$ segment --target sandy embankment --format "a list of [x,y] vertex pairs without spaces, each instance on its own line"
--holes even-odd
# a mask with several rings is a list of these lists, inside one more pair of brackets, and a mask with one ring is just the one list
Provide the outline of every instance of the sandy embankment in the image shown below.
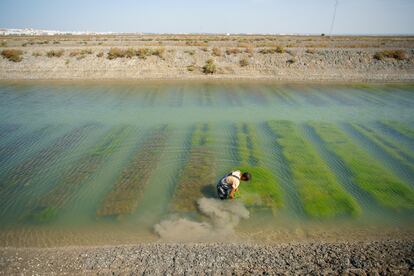
[[[233,38],[209,36],[188,38],[184,36],[166,37],[161,36],[149,37],[144,36],[106,37],[89,37],[49,38],[48,44],[36,44],[44,38],[28,37],[16,38],[10,37],[3,39],[7,46],[0,49],[21,49],[24,53],[22,62],[13,62],[0,57],[0,79],[7,80],[49,79],[64,80],[106,80],[120,79],[136,80],[159,79],[259,79],[299,81],[414,81],[414,39],[410,37],[338,37],[334,38],[282,36],[271,37],[237,37]],[[141,48],[156,49],[162,47],[165,51],[162,57],[152,55],[144,59],[140,57],[108,59],[107,54],[112,47],[137,49]],[[405,52],[406,58],[402,60],[391,58],[375,59],[374,55],[379,51],[400,49]],[[213,59],[217,67],[216,74],[203,74],[202,69],[209,57]],[[282,45],[284,53],[264,53],[262,49],[275,49],[276,45]],[[46,53],[52,50],[64,50],[62,57],[47,57]],[[83,55],[75,55],[71,53],[89,49],[91,53]],[[219,56],[214,52],[213,48],[218,48]],[[241,65],[242,58],[246,60],[247,64]]]

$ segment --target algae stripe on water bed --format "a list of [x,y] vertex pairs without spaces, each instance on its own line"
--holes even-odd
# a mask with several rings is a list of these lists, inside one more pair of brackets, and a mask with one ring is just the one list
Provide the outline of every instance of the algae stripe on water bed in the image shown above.
[[31,157],[18,165],[3,179],[1,180],[0,189],[3,196],[21,188],[29,184],[35,174],[39,172],[43,168],[49,165],[61,156],[68,150],[69,150],[82,141],[90,131],[97,128],[97,124],[87,124],[74,129],[62,136],[58,138],[50,145],[36,153]]
[[380,124],[400,134],[414,142],[414,129],[412,129],[403,123],[395,121],[380,121]]
[[350,126],[355,130],[368,139],[373,143],[379,148],[398,161],[400,165],[409,168],[414,174],[414,155],[407,149],[403,145],[395,143],[386,137],[376,132],[372,129],[355,123],[351,123]]
[[367,192],[383,206],[395,210],[410,210],[414,209],[414,191],[405,183],[396,176],[381,165],[378,161],[373,158],[365,151],[356,146],[347,135],[330,123],[314,122],[309,124],[315,130],[317,134],[326,144],[327,148],[341,159],[352,172],[355,183]]
[[116,216],[130,214],[136,209],[143,193],[144,188],[154,168],[157,164],[160,158],[162,151],[164,150],[169,131],[166,125],[151,132],[136,153],[128,165],[126,169],[124,169],[111,191],[106,195],[96,213],[99,216]]
[[176,190],[172,202],[172,206],[175,211],[193,211],[197,208],[195,204],[198,199],[203,196],[203,188],[215,184],[216,178],[216,162],[214,154],[211,147],[213,142],[211,134],[211,126],[206,123],[198,123],[194,128],[191,139],[191,148],[185,165],[180,175],[176,186]]
[[74,195],[91,175],[94,174],[107,158],[109,156],[119,149],[122,143],[128,135],[130,128],[125,126],[115,127],[107,132],[99,143],[76,162],[76,165],[63,173],[51,190],[36,200],[34,204],[28,204],[28,207],[32,210],[29,218],[37,222],[45,222],[55,218],[61,208],[65,206],[65,204],[73,199]]
[[339,183],[335,177],[310,143],[303,138],[297,126],[289,121],[271,121],[267,123],[276,136],[276,141],[282,148],[282,153],[289,163],[289,167],[298,190],[305,211],[309,216],[317,218],[328,218],[342,216],[357,215],[361,212],[361,208],[353,197],[349,195]]
[[248,207],[261,208],[270,208],[275,211],[284,205],[281,188],[275,175],[263,163],[263,153],[259,150],[258,141],[255,128],[253,124],[244,123],[240,123],[235,125],[236,141],[236,148],[240,166],[239,171],[252,173],[252,180],[247,183],[242,183],[240,186],[240,191],[241,199]]

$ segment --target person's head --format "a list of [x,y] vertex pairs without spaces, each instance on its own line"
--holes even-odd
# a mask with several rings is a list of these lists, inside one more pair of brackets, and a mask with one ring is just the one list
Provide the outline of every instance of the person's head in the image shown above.
[[245,181],[247,181],[251,180],[251,174],[249,172],[246,172],[242,173],[240,180]]

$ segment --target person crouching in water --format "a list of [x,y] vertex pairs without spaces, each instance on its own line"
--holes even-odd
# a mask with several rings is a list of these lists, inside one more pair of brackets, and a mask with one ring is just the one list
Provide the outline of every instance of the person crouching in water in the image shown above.
[[217,191],[218,195],[221,200],[228,199],[233,199],[241,181],[249,181],[251,178],[251,174],[247,172],[241,173],[241,172],[237,170],[230,173],[226,175],[218,182],[217,187]]

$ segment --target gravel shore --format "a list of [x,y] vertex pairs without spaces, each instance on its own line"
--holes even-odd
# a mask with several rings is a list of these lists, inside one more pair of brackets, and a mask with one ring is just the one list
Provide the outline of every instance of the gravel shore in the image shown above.
[[257,244],[241,244],[193,243],[187,244],[159,243],[141,244],[129,246],[94,247],[74,247],[38,249],[30,248],[0,248],[0,275],[21,274],[25,275],[34,274],[89,274],[112,275],[135,275],[139,274],[154,275],[166,274],[171,275],[190,275],[201,274],[214,275],[271,274],[330,274],[363,275],[369,274],[410,275],[414,274],[414,240],[386,240],[382,241],[323,243],[292,243],[267,245]]

